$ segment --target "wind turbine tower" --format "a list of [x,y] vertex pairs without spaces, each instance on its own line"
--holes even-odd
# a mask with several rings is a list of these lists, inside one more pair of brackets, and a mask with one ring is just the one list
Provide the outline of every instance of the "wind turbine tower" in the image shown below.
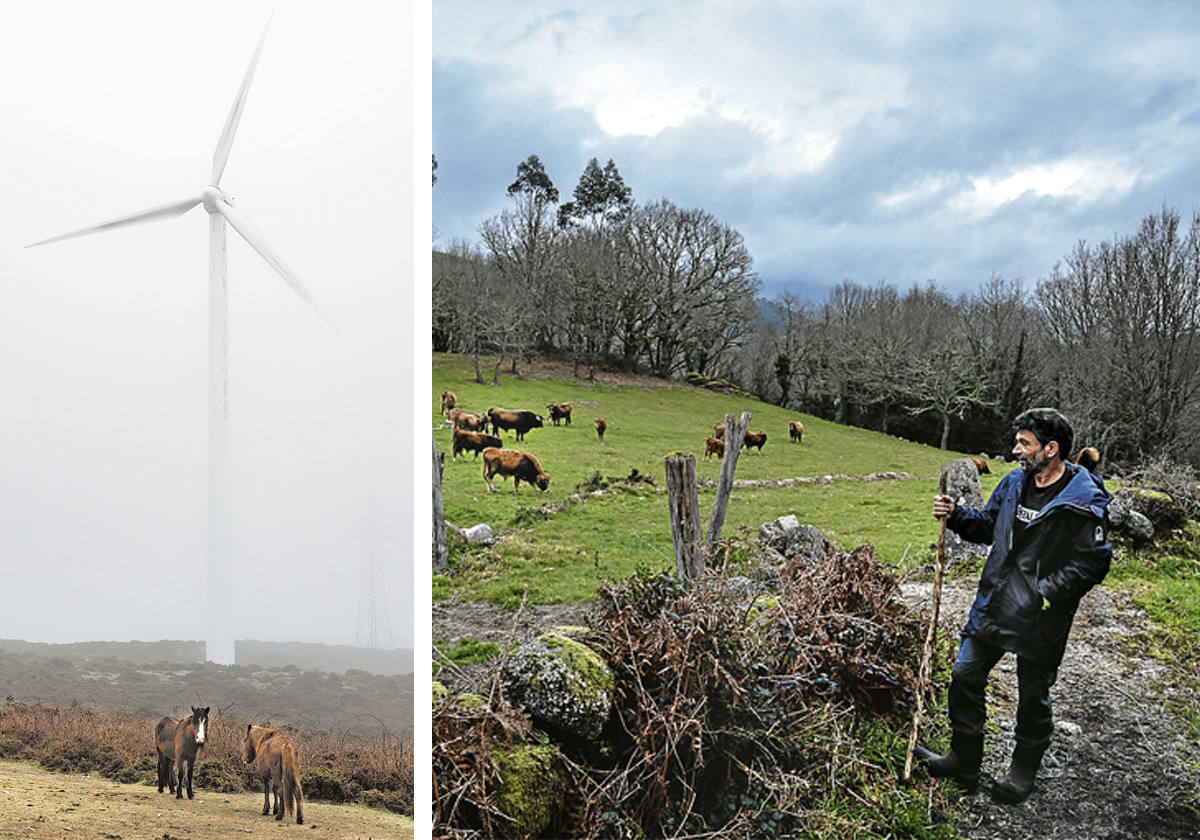
[[149,222],[178,217],[200,204],[209,215],[209,326],[209,432],[206,660],[221,664],[234,663],[231,483],[230,479],[228,379],[228,304],[226,238],[227,223],[332,327],[332,323],[294,273],[221,188],[220,184],[270,23],[269,18],[248,67],[214,152],[210,182],[199,194],[43,240],[28,247]]

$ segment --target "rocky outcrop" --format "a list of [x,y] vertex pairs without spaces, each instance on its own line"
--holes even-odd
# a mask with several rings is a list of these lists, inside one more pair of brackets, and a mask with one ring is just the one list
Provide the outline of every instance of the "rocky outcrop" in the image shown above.
[[1147,542],[1153,538],[1155,529],[1148,517],[1133,508],[1133,494],[1123,491],[1117,493],[1109,504],[1108,511],[1110,524],[1113,529],[1128,536],[1137,545]]
[[764,523],[759,530],[759,539],[769,548],[788,558],[800,556],[815,561],[825,559],[829,546],[823,534],[812,525],[801,525],[795,514],[788,514],[770,522]]
[[[984,502],[978,470],[973,461],[967,458],[959,458],[947,464],[947,495],[954,499],[956,505],[978,509],[984,507]],[[947,566],[952,568],[955,564],[967,559],[987,556],[990,545],[969,542],[947,528],[945,540]]]
[[505,698],[514,705],[523,707],[528,715],[540,724],[579,739],[594,738],[599,734],[611,711],[614,677],[607,663],[585,644],[560,633],[546,633],[519,647],[504,665],[503,673]]

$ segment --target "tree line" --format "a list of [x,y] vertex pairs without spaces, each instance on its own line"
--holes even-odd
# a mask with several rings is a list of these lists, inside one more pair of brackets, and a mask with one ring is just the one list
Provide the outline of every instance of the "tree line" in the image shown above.
[[476,376],[482,382],[481,355],[498,355],[497,369],[506,359],[516,371],[521,359],[535,353],[571,359],[576,376],[593,376],[598,365],[613,364],[670,378],[691,370],[706,372],[729,362],[758,326],[756,299],[760,286],[752,270],[752,259],[739,233],[702,209],[683,208],[666,199],[636,205],[614,162],[589,161],[569,202],[559,204],[559,193],[535,154],[519,165],[516,179],[507,189],[513,205],[480,225],[481,246],[457,241],[435,257],[433,287],[433,349],[460,351],[475,358]]
[[536,154],[521,163],[508,190],[511,207],[480,225],[481,245],[457,242],[434,257],[433,346],[473,356],[477,379],[484,382],[481,358],[493,358],[493,379],[506,361],[515,373],[522,359],[544,355],[570,360],[576,377],[592,377],[600,365],[672,378],[690,372],[727,380],[771,402],[813,415],[962,451],[1006,454],[1012,417],[1033,404],[1059,406],[1075,423],[1077,445],[1097,445],[1110,464],[1130,464],[1155,455],[1200,466],[1200,213],[1186,219],[1167,206],[1145,217],[1136,231],[1097,243],[1079,242],[1033,288],[993,275],[972,291],[953,295],[932,281],[902,289],[890,284],[841,281],[818,303],[786,291],[765,299],[742,236],[705,210],[680,207],[666,199],[637,205],[613,162],[589,161],[569,202],[563,202]]

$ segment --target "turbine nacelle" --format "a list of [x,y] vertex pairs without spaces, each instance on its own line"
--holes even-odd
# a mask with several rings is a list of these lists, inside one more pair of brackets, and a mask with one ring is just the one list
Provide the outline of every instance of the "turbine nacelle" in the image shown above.
[[213,185],[209,185],[202,192],[201,198],[205,211],[212,214],[221,212],[218,207],[218,203],[223,204],[228,207],[234,207],[231,197],[217,186]]

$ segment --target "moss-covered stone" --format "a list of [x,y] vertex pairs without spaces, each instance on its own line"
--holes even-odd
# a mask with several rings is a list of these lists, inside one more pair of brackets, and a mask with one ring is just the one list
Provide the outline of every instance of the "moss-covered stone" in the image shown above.
[[747,622],[751,623],[759,619],[762,615],[778,608],[779,604],[778,597],[771,595],[760,595],[755,598],[747,611]]
[[1187,518],[1186,511],[1167,493],[1146,488],[1130,488],[1119,491],[1117,495],[1123,495],[1127,497],[1132,508],[1146,516],[1153,525],[1155,533],[1161,534],[1182,527]]
[[599,734],[610,712],[615,681],[611,670],[603,658],[584,644],[559,633],[546,633],[518,648],[504,667],[505,691],[511,703],[525,707],[530,716],[549,726],[582,738],[592,738]]
[[431,685],[432,705],[436,706],[444,700],[449,694],[448,688],[442,683],[438,681],[433,681]]
[[510,749],[494,748],[492,753],[500,779],[497,800],[498,807],[515,821],[511,830],[519,837],[528,838],[543,836],[563,823],[569,787],[560,751],[553,745],[523,744]]
[[476,709],[485,705],[486,701],[484,697],[475,693],[463,693],[458,696],[456,700],[457,705],[466,709]]

